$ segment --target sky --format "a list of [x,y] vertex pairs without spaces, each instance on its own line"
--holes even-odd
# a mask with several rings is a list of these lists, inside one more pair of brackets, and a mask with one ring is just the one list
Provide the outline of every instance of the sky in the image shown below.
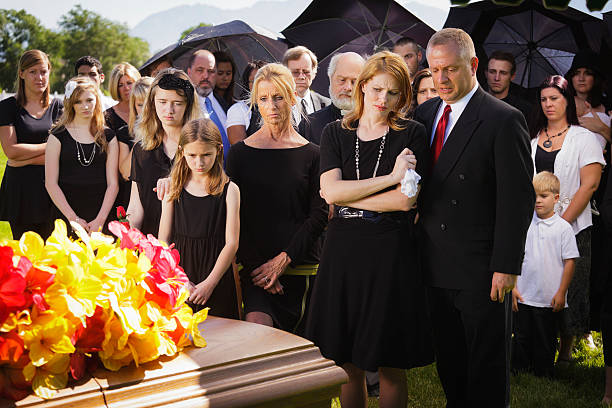
[[[56,29],[59,17],[68,11],[77,3],[81,4],[83,8],[94,11],[109,19],[127,24],[131,28],[150,15],[180,5],[204,4],[224,9],[238,9],[251,6],[261,0],[177,0],[170,2],[166,0],[107,0],[103,1],[95,0],[81,0],[76,2],[72,0],[2,0],[2,8],[24,9],[29,13],[37,17],[45,27]],[[443,10],[448,10],[450,6],[450,0],[411,0],[427,5],[437,7]],[[585,0],[571,0],[570,6],[586,11]],[[603,11],[612,11],[612,0],[610,0]],[[596,16],[601,18],[601,13],[589,13]],[[290,0],[267,0],[271,1],[292,1]]]

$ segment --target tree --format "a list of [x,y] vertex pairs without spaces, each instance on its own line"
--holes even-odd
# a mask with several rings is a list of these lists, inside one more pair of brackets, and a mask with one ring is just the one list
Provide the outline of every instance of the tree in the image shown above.
[[42,26],[37,18],[29,14],[24,10],[14,10],[0,9],[0,88],[10,91],[15,90],[16,81],[19,59],[24,52],[30,49],[38,49],[45,52],[49,55],[53,69],[51,73],[51,83],[59,77],[59,73],[56,68],[62,66],[61,55],[62,45],[60,37],[52,31]]
[[149,55],[149,47],[147,42],[139,38],[130,36],[126,25],[111,21],[94,12],[88,11],[77,5],[70,10],[67,14],[62,16],[59,23],[64,49],[64,56],[65,64],[61,70],[65,80],[74,75],[74,64],[80,56],[90,55],[100,60],[103,66],[103,71],[108,76],[115,65],[121,62],[128,62],[137,67],[146,61]]
[[212,26],[212,24],[202,22],[197,25],[191,27],[183,31],[180,36],[179,40],[180,40],[184,39],[187,35],[197,28],[202,27]]

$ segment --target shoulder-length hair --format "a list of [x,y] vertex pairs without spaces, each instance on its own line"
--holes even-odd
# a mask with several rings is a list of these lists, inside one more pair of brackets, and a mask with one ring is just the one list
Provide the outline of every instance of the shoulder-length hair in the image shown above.
[[[27,103],[25,89],[25,80],[21,78],[21,74],[31,67],[41,64],[46,64],[50,72],[51,70],[51,64],[47,54],[37,49],[25,51],[20,58],[16,81],[16,94],[15,96],[18,106],[24,107]],[[40,102],[43,107],[45,108],[49,106],[51,100],[50,93],[50,84],[48,83],[46,88],[43,92]]]
[[121,95],[119,92],[119,83],[122,77],[126,75],[136,82],[141,76],[139,72],[135,67],[125,61],[116,65],[111,72],[110,76],[109,89],[112,98],[117,101],[121,101]]
[[232,68],[232,78],[223,98],[230,105],[234,103],[234,89],[236,81],[238,74],[236,65],[233,60],[231,56],[227,53],[223,51],[215,51],[213,54],[215,58],[215,64],[218,71],[218,63],[230,63]]
[[568,81],[570,91],[573,95],[577,94],[575,89],[573,85],[573,77],[576,75],[578,68],[585,68],[587,69],[587,74],[594,77],[593,85],[590,91],[589,91],[586,99],[593,108],[597,108],[603,103],[604,99],[604,79],[599,72],[588,67],[578,67],[577,69],[572,70],[567,73],[565,77]]
[[208,173],[207,188],[208,194],[215,195],[221,194],[225,185],[230,180],[223,169],[223,146],[221,134],[212,120],[203,118],[189,121],[183,128],[179,140],[175,161],[170,174],[171,181],[170,190],[168,194],[168,200],[173,201],[178,199],[183,188],[190,178],[191,172],[187,164],[184,154],[184,147],[190,143],[200,141],[215,147],[217,151],[214,164]]
[[89,129],[94,138],[95,143],[105,152],[107,148],[107,140],[104,132],[105,128],[105,121],[102,109],[102,102],[100,98],[100,91],[95,82],[89,78],[83,76],[72,78],[69,82],[76,83],[76,86],[70,96],[64,98],[64,107],[63,112],[60,118],[50,129],[50,133],[54,133],[59,130],[63,129],[73,121],[75,117],[75,111],[74,106],[84,92],[89,91],[95,95],[96,102],[90,124]]
[[569,83],[562,75],[554,75],[546,78],[539,87],[537,93],[537,99],[538,103],[537,112],[530,125],[530,135],[532,139],[537,137],[538,133],[548,125],[548,120],[543,111],[541,101],[541,93],[544,89],[551,88],[557,89],[565,99],[567,103],[566,114],[566,119],[569,125],[575,125],[579,126],[579,122],[577,117],[576,108],[574,97],[570,90]]
[[188,122],[194,119],[198,119],[202,117],[202,112],[199,105],[195,88],[191,83],[189,78],[184,71],[174,68],[168,68],[159,72],[153,81],[145,100],[141,117],[137,120],[134,132],[136,140],[140,140],[143,150],[149,151],[154,149],[161,145],[163,141],[163,137],[165,133],[155,107],[155,97],[159,86],[159,82],[164,76],[168,75],[181,80],[187,81],[191,84],[190,91],[178,88],[173,90],[185,100],[186,106],[181,125],[183,126]]
[[364,110],[364,99],[363,86],[375,76],[379,74],[389,74],[394,78],[397,83],[400,95],[397,105],[389,113],[387,117],[387,122],[389,127],[395,130],[401,130],[406,126],[401,123],[406,120],[405,112],[410,105],[413,97],[412,92],[409,72],[405,63],[402,58],[398,55],[389,51],[382,51],[371,56],[366,62],[359,76],[354,88],[352,97],[353,101],[353,109],[346,114],[342,122],[342,127],[347,129],[356,130],[356,122],[362,117]]
[[296,102],[296,87],[294,79],[290,71],[286,66],[276,63],[271,63],[265,65],[258,70],[254,80],[253,87],[251,93],[251,107],[256,106],[259,95],[259,91],[258,86],[261,81],[268,81],[275,85],[279,93],[287,103],[286,110],[288,120],[287,127],[293,122],[293,116],[291,113],[291,108]]
[[145,102],[147,93],[154,79],[148,76],[144,76],[137,80],[132,87],[132,91],[130,95],[129,106],[129,117],[128,124],[129,134],[133,136],[134,129],[138,115],[136,108],[138,101]]

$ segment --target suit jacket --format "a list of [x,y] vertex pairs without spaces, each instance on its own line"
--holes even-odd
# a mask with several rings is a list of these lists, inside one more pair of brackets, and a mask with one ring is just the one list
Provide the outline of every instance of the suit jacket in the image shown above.
[[310,92],[311,98],[315,112],[320,110],[325,107],[331,104],[331,99],[317,93],[313,90],[311,88]]
[[[520,274],[527,231],[534,211],[535,195],[532,184],[533,168],[530,153],[529,137],[524,117],[518,110],[488,94],[479,88],[472,97],[447,138],[438,160],[420,193],[419,202],[421,241],[425,279],[430,286],[452,289],[490,289],[493,272]],[[425,125],[430,137],[436,114],[441,103],[441,98],[434,98],[420,105],[415,112],[415,119]]]
[[300,121],[298,132],[309,141],[319,146],[320,144],[321,135],[324,127],[328,124],[342,118],[341,111],[335,105],[331,104],[307,116],[307,119]]

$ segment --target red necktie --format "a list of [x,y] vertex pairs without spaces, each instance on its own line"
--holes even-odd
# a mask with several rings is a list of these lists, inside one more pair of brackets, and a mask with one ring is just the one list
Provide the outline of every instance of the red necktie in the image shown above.
[[450,105],[446,105],[442,115],[438,122],[434,136],[431,148],[431,162],[432,168],[436,163],[438,158],[443,147],[445,134],[451,109]]

